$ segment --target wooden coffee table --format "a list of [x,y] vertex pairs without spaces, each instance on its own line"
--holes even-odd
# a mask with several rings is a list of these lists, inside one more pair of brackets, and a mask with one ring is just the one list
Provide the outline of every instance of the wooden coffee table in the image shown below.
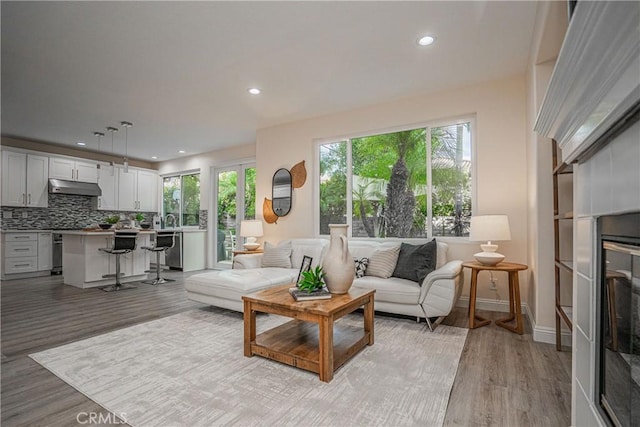
[[[244,355],[248,357],[257,355],[319,374],[320,381],[331,382],[334,371],[359,352],[367,345],[374,345],[374,290],[361,290],[352,288],[348,294],[340,295],[332,295],[331,299],[296,302],[287,290],[294,285],[289,284],[272,288],[242,297],[244,304]],[[264,332],[256,336],[256,312],[276,314],[294,319],[284,324]],[[334,322],[359,308],[364,307],[364,330],[351,326]]]

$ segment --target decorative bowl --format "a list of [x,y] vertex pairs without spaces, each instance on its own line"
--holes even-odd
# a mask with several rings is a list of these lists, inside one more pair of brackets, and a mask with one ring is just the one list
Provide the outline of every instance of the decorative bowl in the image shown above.
[[474,254],[474,258],[480,263],[484,265],[491,266],[496,265],[504,260],[505,256],[501,254],[494,252],[482,252]]
[[111,228],[112,226],[112,224],[105,223],[102,223],[98,224],[101,229],[106,230]]
[[245,250],[250,251],[256,250],[260,247],[260,243],[244,243],[243,245],[245,249]]
[[149,229],[151,226],[151,224],[147,222],[142,222],[139,224],[142,229]]

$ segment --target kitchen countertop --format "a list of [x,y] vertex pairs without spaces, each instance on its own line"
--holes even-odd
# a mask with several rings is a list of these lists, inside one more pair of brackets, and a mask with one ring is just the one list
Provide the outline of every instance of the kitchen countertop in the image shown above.
[[34,229],[27,230],[19,229],[20,230],[14,229],[11,229],[7,230],[2,230],[2,233],[41,233],[54,232],[54,230],[50,230]]
[[[93,231],[71,230],[60,230],[55,232],[64,235],[76,235],[85,236],[98,235],[96,236],[105,235],[113,235],[116,230],[105,230]],[[137,230],[140,234],[154,234],[156,230]],[[130,231],[132,232],[136,230],[130,229],[124,229],[123,231]]]
[[177,227],[179,228],[164,228],[157,231],[172,231],[186,233],[195,233],[204,232],[208,231],[206,229],[190,228],[183,228]]

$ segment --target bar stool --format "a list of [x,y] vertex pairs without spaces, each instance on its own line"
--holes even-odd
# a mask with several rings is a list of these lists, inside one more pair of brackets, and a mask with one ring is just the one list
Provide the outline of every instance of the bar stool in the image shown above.
[[156,233],[154,246],[144,246],[140,248],[156,253],[156,270],[148,270],[145,272],[150,273],[155,272],[157,276],[153,279],[145,280],[141,282],[144,283],[154,285],[162,284],[167,282],[176,281],[173,279],[168,279],[160,276],[161,269],[160,264],[160,254],[173,247],[175,243],[175,231],[157,231]]
[[107,292],[130,289],[136,288],[136,286],[128,284],[122,284],[120,281],[120,277],[125,275],[120,270],[120,256],[131,252],[136,249],[137,231],[126,231],[120,230],[114,232],[113,245],[111,248],[99,248],[99,250],[115,256],[116,270],[115,274],[108,274],[101,276],[104,278],[110,278],[115,277],[115,283],[111,285],[99,288]]

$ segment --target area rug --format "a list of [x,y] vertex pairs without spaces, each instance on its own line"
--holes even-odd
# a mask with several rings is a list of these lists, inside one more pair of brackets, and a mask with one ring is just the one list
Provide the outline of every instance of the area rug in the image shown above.
[[[337,371],[331,383],[319,382],[318,375],[256,356],[249,358],[243,356],[243,325],[241,314],[215,309],[190,311],[112,332],[30,355],[33,359],[85,395],[133,426],[203,426],[226,425],[253,426],[396,426],[405,425],[438,426],[442,424],[467,333],[466,329],[440,325],[433,334],[422,324],[408,320],[377,316],[375,320],[375,344],[367,347]],[[280,317],[263,315],[257,318],[258,332],[287,320]],[[362,315],[356,313],[339,320],[359,327],[362,323]]]

